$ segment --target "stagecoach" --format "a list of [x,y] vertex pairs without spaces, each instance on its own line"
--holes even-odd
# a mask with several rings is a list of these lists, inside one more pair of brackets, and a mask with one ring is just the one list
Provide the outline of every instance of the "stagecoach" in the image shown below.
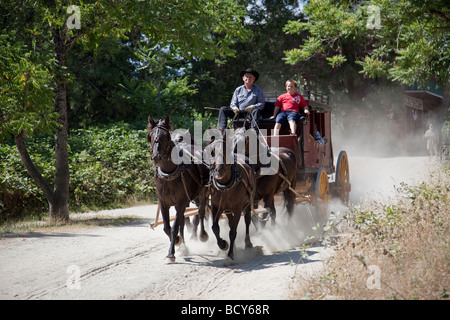
[[[296,135],[291,135],[288,127],[282,127],[277,137],[272,135],[276,119],[270,119],[274,110],[277,92],[266,92],[266,100],[259,126],[261,134],[260,139],[266,141],[269,146],[274,145],[289,148],[295,153],[297,160],[297,181],[295,189],[297,197],[295,202],[305,204],[311,204],[316,208],[317,220],[322,222],[326,217],[328,209],[328,203],[331,198],[339,198],[343,203],[348,204],[351,189],[348,157],[346,151],[340,151],[335,166],[334,161],[331,128],[331,116],[332,108],[329,104],[329,96],[303,87],[302,94],[308,104],[310,112],[309,116],[305,116],[297,126]],[[234,119],[233,124],[235,128],[250,125],[249,115],[244,118]]]

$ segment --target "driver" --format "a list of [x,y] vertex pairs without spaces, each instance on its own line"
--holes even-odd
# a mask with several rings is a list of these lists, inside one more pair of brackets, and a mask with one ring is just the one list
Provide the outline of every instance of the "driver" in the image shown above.
[[259,78],[259,73],[251,68],[248,68],[240,72],[240,76],[243,80],[244,84],[236,88],[229,107],[225,106],[221,107],[219,111],[218,124],[218,128],[223,132],[227,125],[227,118],[233,118],[235,114],[243,113],[247,112],[252,114],[252,120],[251,127],[258,132],[258,123],[261,111],[264,107],[265,101],[264,93],[262,89],[254,84]]

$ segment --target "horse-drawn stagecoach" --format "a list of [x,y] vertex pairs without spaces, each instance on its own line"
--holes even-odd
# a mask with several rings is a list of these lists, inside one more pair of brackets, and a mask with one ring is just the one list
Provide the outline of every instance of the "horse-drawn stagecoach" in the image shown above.
[[[275,157],[280,164],[272,175],[260,176],[258,170],[260,163],[249,163],[249,154],[239,154],[234,145],[231,164],[224,160],[230,155],[216,150],[228,150],[225,144],[234,143],[226,137],[215,135],[208,148],[203,149],[186,143],[174,154],[184,153],[190,155],[191,163],[176,164],[170,158],[176,145],[170,131],[169,117],[158,122],[149,117],[148,140],[151,144],[152,158],[155,164],[155,179],[158,192],[159,206],[156,220],[152,227],[159,225],[159,207],[163,217],[164,229],[171,242],[168,259],[174,261],[174,246],[183,239],[184,217],[194,216],[195,233],[200,220],[201,224],[201,240],[207,239],[203,223],[206,207],[211,208],[213,219],[213,231],[216,236],[219,247],[223,250],[229,249],[229,257],[233,259],[233,245],[240,216],[244,213],[246,225],[246,246],[251,246],[249,235],[250,216],[263,213],[254,209],[258,200],[264,202],[264,207],[275,217],[274,195],[284,195],[287,211],[291,215],[294,203],[311,204],[316,208],[316,220],[323,223],[327,215],[327,203],[331,197],[337,197],[345,203],[349,200],[350,185],[348,156],[344,150],[340,152],[334,165],[331,130],[331,107],[328,102],[328,96],[306,90],[302,93],[309,105],[310,115],[297,126],[296,134],[289,134],[288,128],[282,128],[278,136],[272,136],[275,121],[269,117],[273,114],[274,100],[268,97],[259,122],[259,132],[258,137],[260,149],[265,148]],[[218,220],[223,213],[228,217],[230,229],[230,245],[219,236]],[[239,127],[246,128],[251,121],[251,114],[245,114],[243,119],[239,119],[239,114],[231,123],[236,131],[244,132]],[[175,205],[177,213],[171,220],[168,209]],[[192,201],[196,201],[198,208],[187,208]],[[209,158],[205,162],[205,149]],[[175,221],[172,228],[170,221]]]
[[350,182],[348,157],[345,151],[340,151],[335,167],[334,160],[331,129],[331,116],[332,108],[329,104],[329,97],[320,93],[304,88],[303,95],[309,106],[310,115],[304,118],[302,125],[298,125],[296,135],[290,135],[288,128],[282,128],[280,135],[275,137],[270,135],[275,121],[271,117],[274,107],[274,100],[269,98],[264,107],[259,127],[267,130],[267,141],[270,146],[274,139],[278,139],[278,145],[289,148],[295,153],[297,160],[297,183],[296,187],[297,195],[297,202],[303,202],[310,203],[316,207],[316,212],[319,220],[324,218],[327,210],[327,202],[332,197],[340,198],[344,203],[348,203],[351,186]]

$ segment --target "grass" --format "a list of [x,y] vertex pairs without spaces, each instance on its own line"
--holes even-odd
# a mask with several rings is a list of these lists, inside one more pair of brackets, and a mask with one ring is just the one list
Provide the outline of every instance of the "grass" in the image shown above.
[[293,299],[389,299],[424,300],[449,299],[450,283],[450,167],[436,169],[431,173],[427,181],[415,186],[401,185],[398,197],[390,204],[373,201],[368,201],[351,210],[337,223],[342,230],[335,246],[335,254],[325,265],[324,272],[319,276],[301,281],[293,294]]
[[29,234],[36,233],[70,232],[75,232],[85,228],[106,227],[115,227],[125,225],[141,219],[139,217],[131,216],[103,216],[99,215],[99,216],[85,218],[85,217],[70,218],[72,219],[67,222],[56,222],[49,219],[37,219],[31,218],[18,222],[10,222],[5,223],[0,226],[0,238],[22,236]]

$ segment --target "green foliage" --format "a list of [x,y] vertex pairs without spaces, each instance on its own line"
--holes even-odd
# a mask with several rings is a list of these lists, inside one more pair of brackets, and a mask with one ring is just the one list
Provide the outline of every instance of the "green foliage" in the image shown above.
[[332,67],[333,68],[334,68],[343,64],[347,61],[347,58],[345,56],[341,55],[334,55],[333,57],[329,58],[327,58],[327,60]]
[[[287,79],[292,78],[299,79],[297,70],[286,64],[283,60],[285,50],[298,46],[301,40],[297,37],[286,34],[282,30],[286,21],[300,18],[302,14],[297,11],[292,10],[292,6],[287,5],[288,1],[280,0],[239,0],[238,2],[246,8],[246,17],[243,27],[249,34],[248,38],[234,43],[235,56],[220,60],[193,59],[189,61],[192,66],[189,70],[190,81],[199,92],[188,99],[189,105],[198,112],[203,113],[206,108],[218,108],[229,105],[233,93],[236,87],[244,84],[239,76],[241,70],[251,67],[260,72],[260,78],[255,84],[261,87],[266,92],[280,91],[285,92],[284,84]],[[219,111],[213,111],[212,115],[217,117]]]
[[[89,208],[104,207],[114,205],[128,201],[137,201],[155,199],[155,192],[153,176],[153,165],[150,160],[150,154],[146,137],[146,130],[136,130],[123,123],[110,124],[112,125],[73,130],[69,138],[70,198],[70,206],[72,211]],[[27,173],[13,144],[2,144],[0,148],[0,221],[12,217],[16,218],[31,214],[38,215],[44,214],[48,205],[47,201]],[[27,140],[31,157],[49,183],[53,183],[54,161],[54,139],[49,136],[41,136]]]
[[23,131],[27,131],[30,135],[36,132],[51,132],[56,125],[56,119],[57,115],[52,111],[53,107],[52,100],[54,96],[51,86],[51,82],[52,78],[49,70],[51,66],[51,62],[41,62],[40,60],[45,58],[20,43],[10,43],[9,34],[1,34],[0,40],[0,139],[7,137],[12,134],[18,134]]
[[114,125],[75,130],[71,135],[69,141],[71,160],[69,165],[71,173],[71,192],[73,196],[73,202],[76,206],[87,205],[95,205],[102,206],[134,198],[138,200],[145,200],[155,195],[153,176],[153,166],[150,160],[150,155],[146,138],[146,130],[131,130],[128,125],[118,123]]
[[[335,66],[338,61],[342,63],[344,57],[351,52],[349,45],[353,42],[364,41],[365,33],[365,24],[361,16],[361,11],[350,8],[342,2],[337,2],[330,0],[324,0],[322,1],[310,1],[304,8],[304,12],[309,18],[309,22],[289,21],[285,26],[283,30],[287,33],[292,34],[299,34],[304,31],[308,31],[310,35],[304,43],[297,49],[286,51],[286,61],[291,64],[295,64],[326,52],[335,53],[339,53],[336,58],[329,61],[330,66]],[[302,54],[298,54],[299,49]]]
[[[11,144],[0,144],[0,222],[9,219],[35,215],[38,216],[48,209],[48,203],[42,193],[28,174],[22,163],[15,145]],[[32,157],[36,160],[40,169],[43,170],[42,175],[47,178],[50,174],[49,170],[54,170],[51,161],[53,150],[49,143],[49,138],[40,140],[40,145],[32,144],[33,153]]]
[[360,73],[366,74],[369,78],[386,77],[388,74],[389,64],[384,61],[372,56],[365,56],[363,60],[361,61],[356,61],[357,64],[361,65],[363,69]]
[[134,27],[139,29],[141,34],[145,35],[145,40],[152,46],[158,44],[164,47],[168,45],[179,50],[189,57],[202,57],[210,59],[219,58],[235,54],[231,47],[238,40],[245,38],[248,34],[242,24],[242,19],[245,13],[243,6],[239,5],[233,0],[192,0],[188,1],[170,0],[158,0],[156,1],[119,1],[121,11],[130,15],[128,20],[124,22],[131,31]]
[[[443,86],[449,83],[450,75],[450,57],[448,32],[450,31],[450,10],[445,1],[394,1],[380,0],[347,2],[327,0],[308,1],[304,8],[304,12],[309,18],[309,22],[297,21],[289,21],[283,30],[290,34],[300,34],[308,30],[310,36],[299,48],[286,51],[286,61],[291,64],[296,64],[323,55],[336,57],[340,56],[352,63],[355,62],[362,67],[361,73],[371,78],[384,77],[410,85],[415,84],[425,86],[428,81],[433,80]],[[340,64],[336,59],[328,58],[328,63],[333,67]]]
[[[132,88],[139,95],[133,98],[139,106],[148,107],[144,98],[152,98],[153,89],[148,97],[143,91],[148,88],[156,87],[157,108],[165,102],[162,98],[169,97],[173,112],[181,111],[187,95],[196,92],[187,82],[188,78],[178,75],[173,78],[164,74],[162,82],[153,82],[151,77],[144,78],[147,86],[140,87],[130,79],[143,80],[129,57],[130,53],[125,47],[136,49],[148,45],[171,51],[171,57],[208,58],[221,59],[234,53],[232,46],[236,41],[244,39],[247,33],[243,27],[241,19],[244,13],[243,7],[233,0],[197,0],[183,1],[175,0],[139,1],[82,1],[75,4],[79,14],[75,19],[81,19],[79,27],[73,28],[67,25],[72,15],[67,10],[74,2],[67,0],[59,0],[43,2],[30,0],[18,1],[5,0],[0,3],[0,28],[2,36],[0,46],[0,64],[2,68],[0,87],[2,108],[0,112],[1,138],[7,139],[12,135],[19,136],[52,132],[56,133],[55,177],[54,186],[44,182],[32,163],[27,163],[30,173],[46,194],[46,198],[52,205],[52,218],[68,220],[67,193],[69,182],[69,170],[76,181],[70,185],[74,200],[86,203],[101,201],[92,193],[102,194],[103,203],[122,200],[124,196],[137,189],[145,195],[149,191],[140,184],[138,177],[128,177],[127,174],[136,174],[132,169],[121,172],[123,168],[110,167],[99,159],[91,163],[90,158],[117,144],[110,143],[90,157],[88,150],[80,152],[81,158],[75,157],[82,164],[88,161],[89,167],[73,172],[80,167],[67,162],[67,134],[67,101],[71,102],[71,93],[79,97],[89,90],[74,85],[68,93],[66,84],[74,79],[75,71],[68,69],[68,60],[73,63],[77,55],[70,57],[74,44],[78,42],[82,44],[80,51],[86,53],[86,57],[107,45],[101,56],[107,61],[91,73],[96,81],[86,81],[85,86],[91,86],[100,94],[96,96],[106,106],[115,101],[113,108],[94,109],[100,105],[89,99],[89,108],[94,114],[98,112],[94,121],[87,120],[92,114],[79,115],[80,123],[87,126],[99,119],[122,119],[124,114],[136,115],[136,105],[126,104],[127,96],[120,90]],[[125,149],[107,154],[112,163],[132,163],[136,158]],[[104,77],[102,73],[115,64],[115,56],[122,54],[121,65]],[[75,69],[81,75],[86,65],[81,63]],[[124,181],[115,178],[115,173],[129,179]],[[74,109],[82,110],[84,106],[78,102]],[[126,159],[116,158],[111,154],[121,154]],[[20,149],[23,157],[27,148],[23,145]],[[130,88],[119,84],[128,82]],[[79,173],[84,179],[76,180]],[[116,132],[108,132],[114,137]]]

